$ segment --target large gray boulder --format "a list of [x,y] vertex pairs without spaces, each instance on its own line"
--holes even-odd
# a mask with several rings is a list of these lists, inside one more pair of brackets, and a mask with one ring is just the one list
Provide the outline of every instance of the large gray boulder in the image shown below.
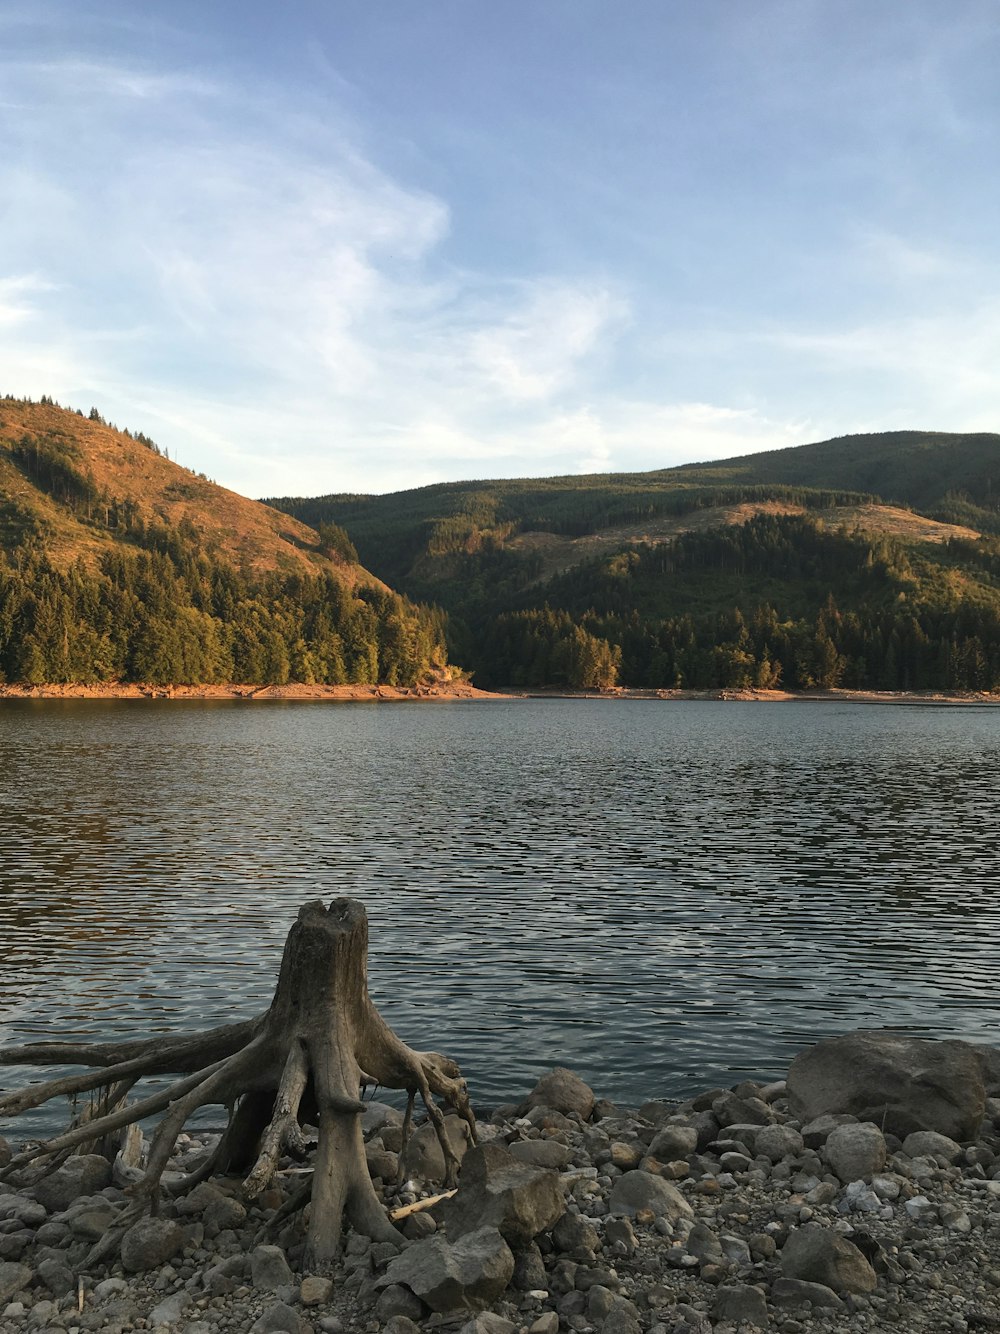
[[65,1164],[53,1173],[36,1184],[33,1189],[36,1199],[51,1213],[66,1210],[77,1198],[96,1194],[112,1183],[112,1164],[104,1157],[94,1154],[70,1157]]
[[121,1244],[121,1260],[123,1269],[130,1273],[138,1273],[161,1267],[182,1249],[184,1234],[179,1224],[169,1219],[147,1217],[141,1219],[125,1232]]
[[860,1294],[874,1291],[877,1281],[874,1269],[859,1248],[838,1233],[820,1226],[805,1226],[790,1233],[780,1254],[780,1269],[783,1277],[802,1280],[823,1285],[837,1293],[847,1292]]
[[521,1115],[536,1107],[546,1107],[566,1115],[577,1113],[584,1121],[588,1120],[594,1110],[595,1096],[592,1089],[572,1071],[562,1067],[557,1067],[540,1078],[520,1108]]
[[[428,1121],[411,1134],[399,1160],[399,1166],[404,1179],[414,1178],[424,1181],[443,1182],[446,1174],[446,1166],[443,1153],[434,1124]],[[460,1162],[472,1144],[470,1127],[465,1119],[450,1113],[444,1117],[444,1130],[446,1139]]]
[[378,1288],[399,1284],[408,1288],[434,1311],[445,1312],[462,1309],[478,1310],[488,1306],[499,1298],[513,1275],[514,1265],[513,1255],[500,1233],[493,1227],[483,1227],[452,1242],[437,1234],[411,1246],[390,1262],[385,1273],[377,1282]]
[[487,1143],[470,1150],[463,1161],[456,1195],[440,1207],[439,1213],[451,1238],[460,1237],[485,1227],[496,1228],[510,1245],[519,1248],[556,1223],[565,1209],[565,1187],[558,1173],[520,1161],[499,1144]]
[[6,1262],[0,1262],[0,1302],[6,1303],[11,1296],[19,1290],[28,1288],[34,1279],[33,1271],[26,1265],[20,1263]]
[[648,1209],[656,1216],[675,1221],[682,1217],[693,1217],[693,1209],[678,1189],[662,1178],[640,1170],[634,1170],[623,1174],[615,1179],[608,1201],[610,1213],[632,1217],[642,1210]]
[[843,1036],[824,1040],[796,1056],[788,1072],[787,1093],[791,1114],[805,1123],[826,1114],[849,1114],[902,1138],[917,1130],[933,1130],[962,1142],[975,1138],[984,1115],[986,1096],[980,1059],[972,1045],[956,1040],[931,1041],[894,1032],[861,1030]]

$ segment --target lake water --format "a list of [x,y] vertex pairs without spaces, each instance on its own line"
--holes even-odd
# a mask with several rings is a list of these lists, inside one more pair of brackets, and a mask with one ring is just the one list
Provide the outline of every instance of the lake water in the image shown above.
[[[268,1005],[285,935],[301,902],[350,894],[365,901],[370,920],[370,990],[404,1040],[454,1055],[480,1105],[522,1096],[541,1071],[559,1062],[578,1070],[601,1095],[633,1102],[757,1076],[781,1076],[795,1052],[824,1035],[882,1024],[982,1041],[998,1041],[1000,708],[797,703],[761,704],[528,700],[385,705],[288,702],[2,702],[0,713],[0,1043],[193,1029],[252,1015]],[[0,1067],[0,1085],[12,1088],[28,1074]]]

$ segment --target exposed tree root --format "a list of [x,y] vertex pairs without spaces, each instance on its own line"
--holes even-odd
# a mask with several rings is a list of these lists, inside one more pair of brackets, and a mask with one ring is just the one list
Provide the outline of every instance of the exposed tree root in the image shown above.
[[[253,1020],[192,1035],[108,1044],[41,1043],[0,1052],[0,1064],[86,1064],[100,1068],[37,1085],[0,1099],[0,1116],[12,1116],[61,1095],[106,1089],[86,1121],[36,1147],[15,1155],[0,1177],[4,1181],[33,1162],[50,1163],[154,1113],[165,1113],[154,1135],[144,1176],[128,1188],[130,1223],[147,1207],[156,1212],[163,1174],[184,1124],[200,1107],[218,1103],[231,1108],[227,1128],[210,1157],[173,1190],[180,1194],[217,1171],[246,1170],[245,1195],[252,1200],[269,1186],[283,1154],[305,1152],[300,1120],[306,1110],[319,1127],[315,1170],[307,1189],[311,1207],[305,1264],[314,1269],[331,1261],[339,1247],[342,1222],[380,1241],[399,1238],[377,1199],[367,1168],[362,1137],[360,1087],[372,1083],[409,1092],[405,1131],[418,1093],[436,1129],[447,1168],[445,1187],[453,1187],[459,1162],[446,1137],[439,1097],[467,1120],[475,1140],[475,1125],[460,1068],[440,1053],[415,1051],[402,1042],[379,1015],[367,992],[367,921],[363,905],[352,899],[336,899],[327,910],[319,901],[302,906],[287,938],[274,997],[267,1012]],[[122,1097],[140,1077],[165,1073],[187,1075],[169,1087],[123,1107]],[[105,1237],[98,1245],[105,1253],[118,1242]]]

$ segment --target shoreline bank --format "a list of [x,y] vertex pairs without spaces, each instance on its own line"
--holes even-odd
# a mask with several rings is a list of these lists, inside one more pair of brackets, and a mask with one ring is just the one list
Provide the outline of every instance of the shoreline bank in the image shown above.
[[884,691],[841,689],[796,691],[756,688],[683,689],[614,687],[600,690],[518,687],[486,691],[464,681],[410,686],[370,685],[334,685],[291,683],[281,685],[234,683],[160,685],[147,683],[100,682],[90,683],[0,683],[0,700],[62,699],[69,700],[253,700],[355,702],[449,701],[454,700],[505,701],[519,699],[584,700],[604,702],[658,701],[667,702],[794,703],[860,703],[865,704],[979,706],[1000,704],[1000,694],[983,691],[954,692],[929,691]]

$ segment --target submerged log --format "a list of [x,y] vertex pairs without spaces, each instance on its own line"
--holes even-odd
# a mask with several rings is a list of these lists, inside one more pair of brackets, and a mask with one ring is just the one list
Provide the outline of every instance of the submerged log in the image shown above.
[[186,1075],[164,1090],[123,1106],[104,1103],[108,1110],[46,1142],[17,1154],[0,1174],[2,1182],[35,1162],[55,1165],[80,1146],[159,1112],[166,1113],[155,1131],[144,1176],[127,1189],[134,1199],[115,1232],[97,1245],[89,1260],[110,1252],[121,1233],[146,1208],[157,1212],[162,1176],[183,1126],[200,1107],[218,1102],[230,1108],[228,1127],[207,1162],[175,1189],[178,1194],[215,1172],[249,1168],[243,1188],[249,1199],[261,1194],[275,1174],[282,1153],[304,1150],[299,1118],[307,1109],[320,1128],[313,1178],[296,1203],[311,1203],[305,1266],[314,1270],[332,1260],[339,1248],[343,1223],[376,1240],[400,1239],[379,1202],[368,1172],[361,1129],[361,1087],[370,1083],[408,1091],[407,1126],[418,1093],[435,1125],[447,1166],[445,1187],[455,1184],[458,1162],[444,1132],[444,1119],[435,1094],[461,1114],[476,1134],[466,1088],[457,1065],[439,1053],[415,1051],[399,1039],[374,1007],[367,990],[368,921],[361,902],[341,897],[325,908],[319,901],[304,904],[287,937],[275,993],[268,1011],[252,1020],[190,1035],[106,1044],[39,1043],[0,1051],[0,1064],[85,1064],[99,1068],[27,1088],[0,1100],[0,1116],[12,1116],[61,1095],[118,1087],[155,1073]]

